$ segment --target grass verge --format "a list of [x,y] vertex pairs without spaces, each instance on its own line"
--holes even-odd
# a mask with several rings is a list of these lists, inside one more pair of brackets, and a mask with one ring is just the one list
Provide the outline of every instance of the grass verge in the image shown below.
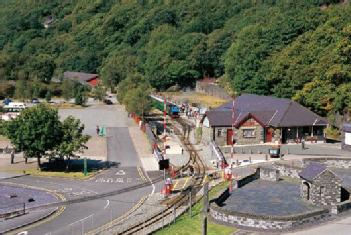
[[[193,235],[202,234],[202,215],[203,201],[202,199],[193,206],[192,213],[192,218],[189,217],[189,213],[185,213],[176,219],[175,223],[155,233],[157,235]],[[208,221],[208,235],[227,235],[231,234],[237,230],[235,228],[217,224]],[[222,190],[227,187],[227,183],[222,183],[211,189],[210,194],[210,199],[214,198],[218,194],[220,190]]]
[[66,172],[48,171],[42,171],[35,169],[25,169],[27,170],[19,171],[21,170],[16,170],[17,173],[22,173],[29,174],[33,176],[52,177],[72,178],[77,179],[87,179],[93,176],[97,172],[88,172],[88,173],[85,177],[84,174],[81,172]]

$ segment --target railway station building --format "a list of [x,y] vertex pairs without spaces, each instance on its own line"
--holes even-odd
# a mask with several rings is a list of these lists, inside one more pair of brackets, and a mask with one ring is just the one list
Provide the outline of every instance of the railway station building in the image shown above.
[[207,112],[201,120],[202,128],[202,141],[205,143],[212,141],[221,146],[235,144],[252,144],[275,143],[298,143],[302,140],[316,142],[325,141],[324,129],[329,125],[326,119],[316,114],[292,100],[267,96],[262,96],[249,94],[245,94],[236,98],[234,104],[234,118],[233,115],[233,102],[229,102],[213,110]]

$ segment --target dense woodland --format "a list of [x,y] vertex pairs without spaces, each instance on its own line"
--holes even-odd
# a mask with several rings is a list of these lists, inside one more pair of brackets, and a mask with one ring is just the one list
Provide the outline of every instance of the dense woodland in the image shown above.
[[[323,115],[340,111],[351,106],[351,7],[346,1],[328,0],[187,0],[118,0],[0,0],[0,76],[1,82],[0,93],[4,96],[14,92],[10,85],[12,81],[29,81],[28,89],[38,86],[36,93],[40,94],[40,89],[50,89],[50,81],[53,77],[60,78],[65,70],[100,73],[106,85],[113,87],[128,76],[135,74],[146,79],[151,86],[159,90],[164,90],[176,84],[183,86],[193,86],[197,80],[206,76],[220,77],[222,82],[239,94],[245,92],[291,98],[296,100]],[[42,24],[51,17],[53,21],[47,29]],[[27,96],[34,95],[32,90]]]

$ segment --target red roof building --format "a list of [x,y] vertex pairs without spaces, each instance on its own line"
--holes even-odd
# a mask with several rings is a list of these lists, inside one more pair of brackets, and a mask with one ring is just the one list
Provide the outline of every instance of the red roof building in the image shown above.
[[88,85],[92,87],[94,87],[98,85],[99,81],[99,75],[97,74],[93,74],[81,72],[74,72],[66,71],[68,72],[64,72],[64,79],[70,79],[78,82],[84,85]]

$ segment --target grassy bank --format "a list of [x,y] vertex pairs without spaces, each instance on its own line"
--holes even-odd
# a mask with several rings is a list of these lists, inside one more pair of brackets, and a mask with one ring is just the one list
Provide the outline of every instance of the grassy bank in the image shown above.
[[[193,206],[192,214],[192,218],[189,217],[189,213],[184,214],[178,218],[177,217],[176,223],[161,230],[156,233],[156,235],[193,235],[202,234],[202,216],[203,200],[201,200]],[[209,222],[208,225],[208,235],[228,235],[233,233],[236,229],[232,227],[229,227]],[[227,185],[226,183],[222,183],[211,189],[210,194],[210,198],[214,198],[220,190],[224,189]]]

